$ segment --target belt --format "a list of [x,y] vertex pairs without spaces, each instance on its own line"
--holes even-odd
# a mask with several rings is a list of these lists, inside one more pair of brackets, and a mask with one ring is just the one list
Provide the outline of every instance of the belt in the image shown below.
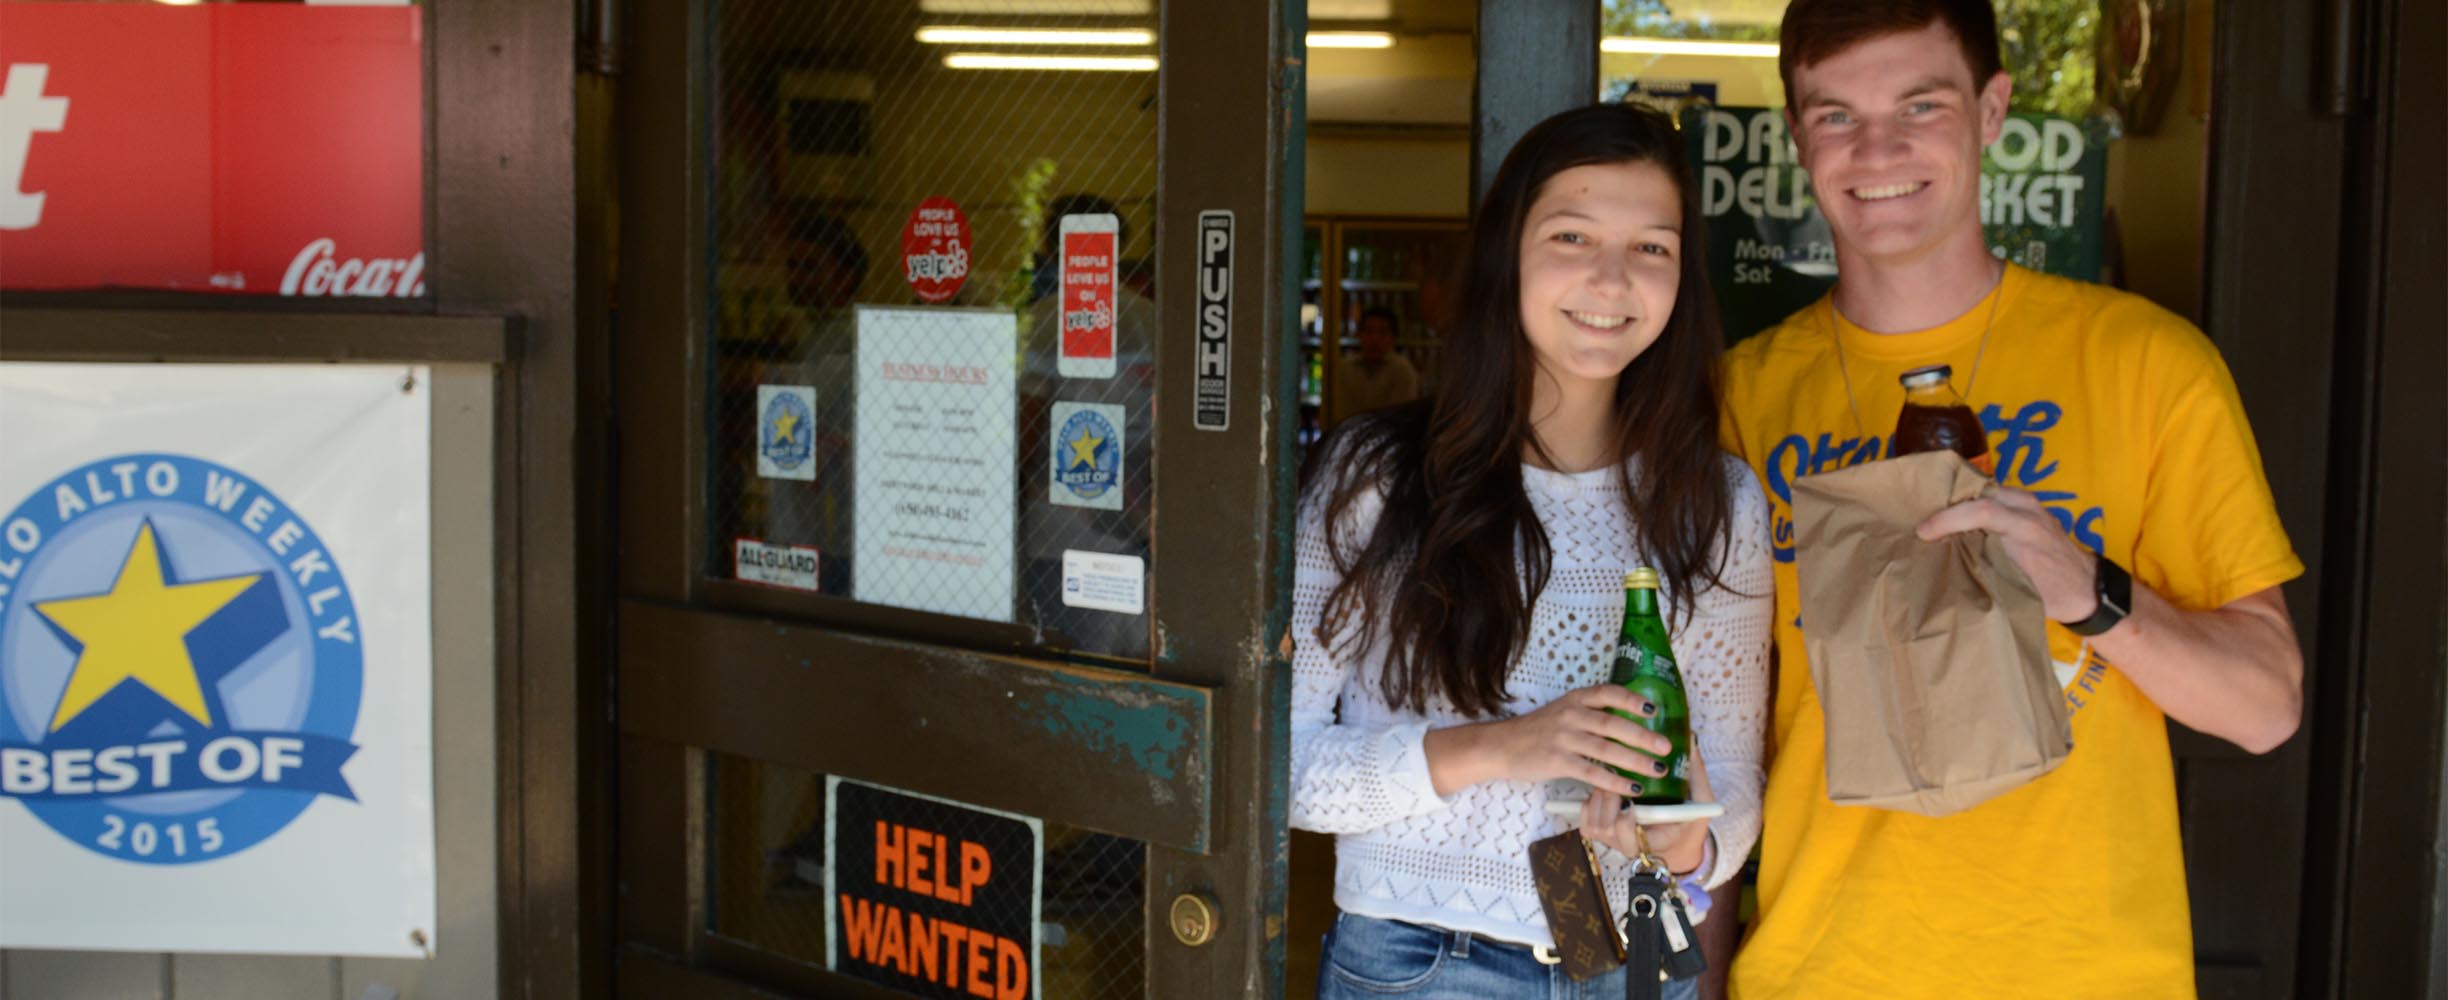
[[[1534,959],[1544,965],[1558,965],[1562,963],[1562,959],[1555,955],[1551,947],[1546,945],[1536,945],[1531,948]],[[1617,938],[1628,946],[1628,939],[1623,929],[1619,926],[1614,928]]]

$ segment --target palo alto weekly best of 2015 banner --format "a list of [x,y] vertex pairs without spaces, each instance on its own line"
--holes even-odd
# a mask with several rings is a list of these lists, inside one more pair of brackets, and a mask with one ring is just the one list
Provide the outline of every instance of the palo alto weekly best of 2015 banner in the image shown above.
[[436,946],[431,694],[430,389],[425,369],[404,366],[67,364],[0,363],[0,845],[0,947],[427,957]]

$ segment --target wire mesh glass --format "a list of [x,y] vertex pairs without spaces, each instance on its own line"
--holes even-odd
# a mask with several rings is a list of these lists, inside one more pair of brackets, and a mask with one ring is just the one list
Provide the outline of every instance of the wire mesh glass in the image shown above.
[[[709,930],[781,957],[822,967],[828,960],[827,879],[835,848],[850,860],[836,875],[838,887],[874,873],[874,846],[827,837],[826,776],[750,758],[709,754]],[[1145,995],[1144,845],[1139,841],[1048,823],[1042,825],[1041,893],[1030,916],[1024,894],[980,895],[972,912],[950,918],[964,940],[972,930],[996,929],[998,939],[1018,941],[1013,926],[1036,925],[1035,995],[1050,1000],[1134,1000]],[[927,981],[941,982],[959,972],[959,986],[967,987],[967,949],[951,950],[952,936],[929,920],[926,933],[898,929],[882,967],[861,966],[861,977],[924,994]],[[901,903],[915,912],[925,897],[884,890],[844,904],[839,948],[867,948],[883,941],[879,910],[861,910],[862,902]],[[927,827],[958,845],[1008,837],[1012,821],[947,805]],[[1010,972],[997,960],[988,983],[1010,983]],[[873,830],[843,830],[837,838],[875,837]],[[909,981],[892,981],[900,969],[909,969]],[[1000,941],[984,953],[999,958]],[[849,943],[857,935],[867,935],[862,946]],[[956,893],[938,881],[935,892]],[[924,937],[932,946],[914,947]]]
[[1155,12],[1148,0],[885,0],[725,0],[720,4],[712,119],[716,196],[709,436],[709,575],[771,587],[1033,627],[1049,647],[1144,663],[1151,639],[1145,604],[1152,456],[1156,136]]

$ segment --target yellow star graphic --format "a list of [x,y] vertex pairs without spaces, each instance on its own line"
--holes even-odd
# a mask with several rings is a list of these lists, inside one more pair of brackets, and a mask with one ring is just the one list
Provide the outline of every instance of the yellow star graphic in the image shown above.
[[775,418],[774,423],[775,431],[772,444],[780,444],[787,442],[794,436],[796,426],[800,418],[798,414],[786,412]]
[[184,641],[186,634],[207,620],[260,579],[260,573],[185,584],[164,583],[159,547],[151,522],[146,521],[108,593],[36,603],[35,610],[83,645],[49,729],[57,731],[126,679],[141,683],[205,726],[212,724],[195,668]]
[[1095,453],[1105,442],[1104,438],[1095,437],[1090,431],[1083,429],[1080,436],[1068,442],[1072,455],[1071,465],[1075,467],[1082,466],[1095,468]]

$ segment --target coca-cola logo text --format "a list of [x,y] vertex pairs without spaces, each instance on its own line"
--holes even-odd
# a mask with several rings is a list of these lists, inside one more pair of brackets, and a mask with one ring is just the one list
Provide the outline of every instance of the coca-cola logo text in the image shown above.
[[34,133],[62,131],[70,103],[65,96],[44,94],[50,66],[43,63],[12,63],[7,66],[5,83],[0,85],[0,230],[29,230],[40,223],[46,193],[22,190],[22,182]]
[[319,238],[303,247],[288,266],[279,291],[284,296],[335,297],[416,297],[425,293],[422,272],[425,262],[422,250],[410,258],[335,258],[336,244],[332,238]]

